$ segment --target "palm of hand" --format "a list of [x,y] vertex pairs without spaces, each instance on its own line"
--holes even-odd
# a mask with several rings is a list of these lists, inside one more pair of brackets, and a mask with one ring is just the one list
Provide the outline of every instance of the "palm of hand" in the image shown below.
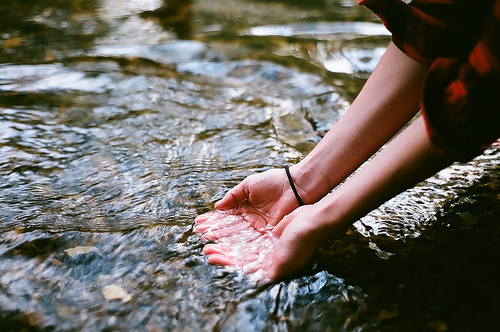
[[197,223],[217,213],[221,218],[225,218],[229,214],[241,216],[247,222],[257,229],[264,229],[269,225],[274,226],[287,214],[297,207],[297,203],[285,194],[287,182],[285,175],[282,170],[270,170],[264,173],[253,175],[248,177],[238,185],[226,193],[223,199],[215,205],[217,211],[197,217]]
[[201,235],[202,239],[214,242],[206,244],[203,250],[207,257],[209,263],[218,265],[239,267],[245,272],[251,275],[250,279],[256,281],[276,280],[297,271],[307,264],[316,250],[315,246],[311,245],[310,236],[314,231],[308,217],[310,205],[296,210],[282,220],[284,226],[280,225],[274,229],[279,231],[279,235],[270,228],[258,230],[253,227],[240,216],[231,211],[221,211],[217,214],[213,213],[199,223],[197,230]]
[[[290,214],[298,205],[293,194],[284,192],[289,189],[287,180],[282,170],[271,170],[264,173],[250,176],[234,188],[230,190],[216,206],[219,210],[196,217],[197,226],[196,231],[200,233],[202,240],[213,242],[205,245],[203,251],[210,263],[219,265],[240,267],[247,273],[261,272],[257,279],[270,279],[274,280],[300,268],[308,262],[314,251],[307,248],[311,247],[299,248],[292,245],[307,233],[300,230],[305,224],[298,222],[292,223],[296,211],[301,210],[305,211],[307,207],[296,209],[294,213]],[[278,232],[271,231],[276,224]],[[278,238],[282,234],[284,239]]]
[[253,269],[259,269],[259,265],[271,251],[277,241],[277,237],[270,232],[271,227],[277,224],[284,216],[295,208],[292,202],[287,203],[284,195],[286,180],[283,170],[271,170],[263,173],[250,176],[228,192],[221,201],[216,204],[216,211],[201,215],[196,218],[196,231],[201,234],[201,239],[212,242],[205,245],[203,251],[210,263],[221,265],[230,265],[244,267],[249,272]]

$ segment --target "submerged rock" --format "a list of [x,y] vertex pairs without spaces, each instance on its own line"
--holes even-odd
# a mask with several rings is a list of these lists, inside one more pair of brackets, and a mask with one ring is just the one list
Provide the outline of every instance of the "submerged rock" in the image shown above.
[[89,246],[77,246],[77,247],[66,249],[65,252],[72,258],[78,255],[82,255],[87,254],[92,252],[96,252],[97,249],[95,247]]
[[130,301],[133,297],[125,291],[121,286],[117,285],[107,285],[102,288],[102,293],[105,299],[112,301],[115,300],[120,300],[125,303]]

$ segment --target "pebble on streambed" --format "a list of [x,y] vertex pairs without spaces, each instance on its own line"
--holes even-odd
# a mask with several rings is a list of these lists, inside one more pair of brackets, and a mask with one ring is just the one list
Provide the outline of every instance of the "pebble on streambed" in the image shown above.
[[125,291],[121,286],[117,285],[107,285],[102,288],[102,293],[104,298],[111,301],[116,300],[120,300],[124,303],[125,303],[129,302],[132,298],[132,296]]
[[94,247],[90,246],[78,246],[73,248],[67,249],[65,251],[68,256],[72,258],[78,255],[82,255],[87,254],[92,252],[96,252],[98,250]]

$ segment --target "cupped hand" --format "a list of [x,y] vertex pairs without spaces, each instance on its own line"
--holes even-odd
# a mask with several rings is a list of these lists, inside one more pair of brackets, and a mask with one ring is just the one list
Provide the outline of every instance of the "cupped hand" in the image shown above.
[[269,254],[269,258],[263,262],[262,269],[269,280],[278,280],[297,272],[304,268],[312,259],[317,250],[335,233],[335,229],[326,217],[316,205],[307,205],[296,209],[290,214],[284,217],[272,231],[273,235],[278,238],[273,249]]
[[206,244],[203,249],[209,263],[224,266],[235,266],[240,268],[245,272],[257,277],[252,279],[259,281],[272,280],[277,280],[296,272],[306,266],[320,245],[326,240],[321,221],[326,217],[316,205],[306,205],[300,207],[288,181],[285,171],[273,169],[263,173],[249,176],[234,188],[228,191],[221,201],[215,205],[216,211],[201,215],[196,218],[196,231],[201,234],[201,239],[210,243]]
[[212,216],[200,223],[197,229],[201,234],[202,238],[215,242],[205,245],[203,251],[210,263],[225,266],[235,266],[250,274],[252,279],[258,281],[275,281],[299,271],[309,263],[317,250],[330,236],[329,231],[322,226],[326,224],[318,222],[320,215],[317,208],[313,205],[307,205],[298,208],[280,220],[277,226],[270,228],[258,230],[254,228],[240,216],[227,212],[226,218]]
[[274,226],[286,215],[299,206],[283,169],[273,169],[262,173],[249,176],[236,186],[227,192],[225,195],[215,206],[216,211],[201,215],[196,218],[196,222],[201,223],[208,219],[221,218],[225,218],[229,215],[239,216],[252,225],[254,228],[262,230],[269,226]]

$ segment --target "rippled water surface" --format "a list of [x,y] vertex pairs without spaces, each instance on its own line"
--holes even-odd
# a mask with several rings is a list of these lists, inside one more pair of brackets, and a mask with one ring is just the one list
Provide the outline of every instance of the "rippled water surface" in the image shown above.
[[195,215],[211,210],[215,201],[247,175],[299,161],[314,146],[349,106],[390,41],[390,36],[374,15],[351,0],[280,1],[248,0],[191,1],[187,0],[3,0],[0,7],[0,126],[0,329],[5,330],[130,330],[153,331],[494,331],[498,309],[500,181],[498,145],[468,164],[456,164],[378,208],[320,251],[313,268],[304,275],[271,285],[256,287],[238,273],[212,266],[204,260],[198,235],[192,233]]

